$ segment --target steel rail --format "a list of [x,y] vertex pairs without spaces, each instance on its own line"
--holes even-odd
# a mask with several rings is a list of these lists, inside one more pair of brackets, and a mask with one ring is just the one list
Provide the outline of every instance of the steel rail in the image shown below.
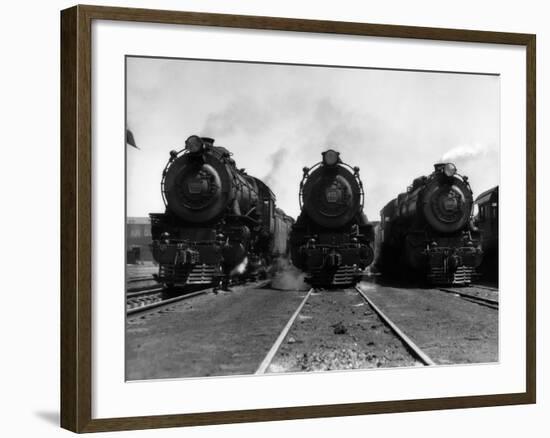
[[[215,289],[211,287],[205,289],[185,294],[175,297],[168,299],[163,300],[146,305],[132,308],[126,310],[126,315],[128,316],[148,311],[163,306],[175,303],[180,301],[207,293],[211,292]],[[269,280],[266,280],[246,285],[245,287],[262,287],[269,283]]]
[[152,274],[149,276],[137,277],[129,278],[127,281],[127,283],[132,283],[146,281],[155,281],[155,279]]
[[382,312],[364,292],[357,286],[354,287],[362,297],[371,307],[383,321],[397,336],[404,344],[409,350],[413,352],[415,356],[419,358],[421,362],[428,366],[433,366],[437,364],[425,353],[403,332],[398,328],[396,324],[392,322],[390,318]]
[[267,370],[272,361],[291,328],[294,322],[308,299],[314,290],[314,288],[311,288],[301,302],[296,310],[282,330],[272,346],[258,368],[255,373],[256,375],[260,374],[264,374]]
[[163,300],[156,302],[143,306],[131,308],[126,310],[126,315],[128,316],[148,311],[164,306],[178,302],[190,298],[207,293],[213,289],[211,288],[206,289],[187,294],[172,298]]
[[472,284],[469,286],[473,287],[490,290],[491,291],[498,292],[498,290],[500,289],[489,286],[476,284]]
[[447,293],[454,294],[459,296],[463,298],[481,305],[494,309],[499,309],[499,301],[487,298],[481,297],[466,293],[460,291],[446,288],[437,288],[437,290]]
[[156,293],[163,291],[163,288],[159,286],[155,288],[138,291],[132,292],[127,292],[126,294],[126,298],[129,299],[144,295]]

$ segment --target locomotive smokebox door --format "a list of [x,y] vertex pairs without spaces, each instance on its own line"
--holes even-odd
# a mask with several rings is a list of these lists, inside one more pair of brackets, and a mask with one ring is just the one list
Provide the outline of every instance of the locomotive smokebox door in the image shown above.
[[359,194],[360,189],[354,177],[345,168],[339,167],[319,167],[312,172],[305,183],[303,189],[304,208],[308,215],[317,223],[322,226],[332,228],[342,226],[348,223],[358,212],[361,206]]
[[190,154],[186,154],[177,158],[167,170],[164,180],[163,189],[169,208],[178,216],[187,221],[195,223],[206,222],[214,219],[222,214],[230,201],[231,194],[229,188],[232,181],[226,166],[214,157],[205,153],[198,159]]

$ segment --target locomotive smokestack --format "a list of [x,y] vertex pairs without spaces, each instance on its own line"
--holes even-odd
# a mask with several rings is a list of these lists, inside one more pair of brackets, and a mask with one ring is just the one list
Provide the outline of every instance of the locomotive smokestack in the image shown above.
[[455,175],[457,171],[456,166],[452,163],[436,163],[438,164],[434,164],[435,171],[438,172],[444,172],[447,177],[451,177]]
[[334,166],[338,163],[341,162],[340,157],[340,153],[334,150],[330,149],[322,153],[323,161],[324,164],[328,166]]

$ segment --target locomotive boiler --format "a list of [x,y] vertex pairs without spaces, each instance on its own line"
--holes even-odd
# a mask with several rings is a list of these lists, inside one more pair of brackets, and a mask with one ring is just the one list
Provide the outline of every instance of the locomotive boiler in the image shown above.
[[342,161],[339,153],[332,149],[322,153],[322,161],[310,168],[304,167],[299,192],[299,198],[301,213],[292,228],[290,239],[292,263],[306,273],[306,281],[315,286],[337,286],[353,284],[360,280],[363,271],[373,260],[372,242],[374,237],[373,228],[368,222],[363,210],[364,202],[364,191],[358,167],[352,167]]
[[420,278],[434,284],[469,284],[476,275],[476,269],[482,261],[479,233],[472,220],[473,200],[472,191],[467,177],[459,175],[453,163],[439,163],[434,165],[434,171],[430,175],[416,178],[408,189],[389,202],[381,211],[380,234],[380,253],[376,264],[384,275],[394,277],[404,276]]
[[293,220],[276,207],[274,195],[266,184],[237,167],[231,153],[226,148],[214,145],[214,139],[192,135],[186,141],[184,150],[170,152],[170,157],[162,174],[161,191],[166,209],[164,213],[151,213],[153,255],[159,266],[157,280],[168,287],[181,287],[189,285],[217,285],[221,282],[226,286],[230,277],[258,275],[270,263],[271,259],[287,252],[288,231]]

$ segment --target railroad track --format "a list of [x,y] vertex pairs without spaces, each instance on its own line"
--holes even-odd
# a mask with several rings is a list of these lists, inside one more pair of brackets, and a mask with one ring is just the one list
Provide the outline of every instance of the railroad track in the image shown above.
[[393,332],[401,341],[413,356],[417,358],[422,363],[427,366],[432,366],[436,363],[402,331],[399,328],[391,319],[378,308],[358,286],[354,287],[361,296],[377,314],[380,318]]
[[154,288],[133,292],[126,292],[126,307],[127,313],[134,309],[140,309],[155,303],[162,301],[165,294],[165,292],[162,287],[158,287]]
[[268,368],[280,347],[286,337],[292,326],[306,302],[314,291],[314,288],[311,288],[307,293],[301,302],[298,307],[280,333],[276,340],[272,346],[256,371],[255,374],[265,374]]
[[130,291],[126,293],[126,298],[128,299],[135,298],[143,296],[147,296],[147,295],[156,293],[164,291],[162,290],[164,289],[160,286],[149,289],[146,289],[138,291]]
[[135,277],[127,279],[126,286],[128,292],[138,292],[145,291],[154,287],[161,287],[152,276],[144,276],[140,277]]
[[[395,323],[377,307],[359,287],[355,286],[354,290],[358,292],[362,299],[367,303],[383,322],[403,344],[412,356],[425,366],[432,366],[436,363],[412,341],[404,332],[399,329]],[[280,348],[305,304],[312,294],[318,290],[311,288],[304,297],[280,333],[270,349],[260,364],[255,373],[258,375],[266,373]]]
[[494,287],[483,285],[475,284],[471,284],[472,287],[474,287],[488,290],[498,292],[499,289]]
[[[136,315],[134,314],[143,313],[152,310],[197,296],[205,294],[214,290],[214,288],[210,287],[196,291],[179,295],[175,297],[166,297],[166,291],[161,287],[154,287],[154,288],[132,292],[127,292],[126,297],[126,312],[127,316]],[[261,281],[256,284],[261,287],[266,285],[269,281]]]
[[153,290],[136,292],[127,294],[126,307],[126,315],[129,316],[146,312],[152,310],[197,296],[204,294],[213,290],[212,288],[209,288],[169,298],[165,298],[165,292],[161,287],[160,290]]
[[[494,309],[498,311],[499,305],[499,301],[492,299],[478,296],[470,293],[462,292],[458,289],[438,288],[438,290],[447,293],[453,294],[461,297],[462,298],[480,305]],[[473,287],[479,287],[478,285]]]
[[147,281],[153,281],[154,279],[153,275],[149,275],[147,276],[133,277],[128,279],[127,282],[128,283],[133,283]]

